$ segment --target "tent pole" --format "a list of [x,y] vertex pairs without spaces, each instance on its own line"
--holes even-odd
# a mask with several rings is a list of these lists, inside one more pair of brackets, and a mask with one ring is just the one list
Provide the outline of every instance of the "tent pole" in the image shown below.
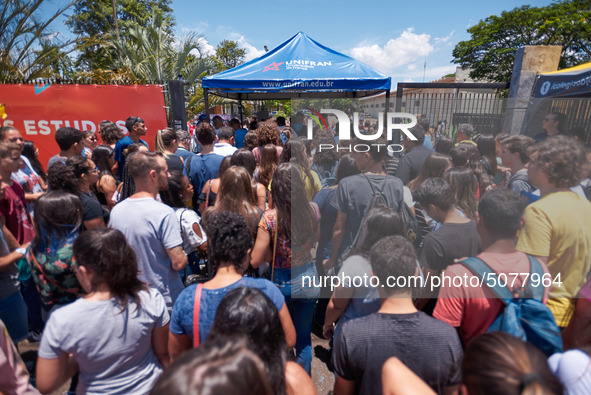
[[240,117],[241,126],[242,128],[243,118],[243,110],[242,103],[241,94],[238,94],[239,113]]
[[210,120],[209,113],[209,109],[208,92],[208,88],[204,88],[203,90],[203,94],[205,106],[205,114],[209,123]]
[[389,113],[390,105],[390,97],[391,95],[390,90],[386,90],[385,101],[386,99],[385,106],[384,121],[384,125],[387,125],[388,111]]

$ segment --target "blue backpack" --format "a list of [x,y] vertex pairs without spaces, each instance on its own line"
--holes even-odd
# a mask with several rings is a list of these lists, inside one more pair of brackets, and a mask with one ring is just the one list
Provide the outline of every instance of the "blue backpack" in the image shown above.
[[540,349],[547,356],[562,351],[563,347],[560,330],[550,309],[542,303],[544,291],[543,280],[544,272],[539,261],[528,254],[530,265],[530,277],[536,273],[541,282],[535,288],[528,279],[526,286],[512,292],[507,286],[499,284],[499,277],[485,262],[478,258],[472,257],[461,262],[477,276],[483,280],[483,284],[487,285],[505,305],[504,309],[489,327],[487,332],[502,331],[529,342]]
[[329,187],[336,185],[336,173],[338,166],[338,160],[334,165],[331,171],[322,171],[314,162],[312,165],[312,169],[318,174],[321,184],[322,188]]

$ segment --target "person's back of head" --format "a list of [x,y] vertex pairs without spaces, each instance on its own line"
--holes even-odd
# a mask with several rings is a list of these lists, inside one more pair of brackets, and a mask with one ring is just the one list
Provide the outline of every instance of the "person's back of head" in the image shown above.
[[421,145],[423,142],[425,138],[425,130],[422,125],[416,124],[418,125],[416,125],[409,129],[409,132],[417,139],[415,140],[408,138],[405,133],[404,135],[407,143],[412,143],[416,145]]
[[435,152],[442,154],[447,155],[451,152],[450,151],[454,146],[452,139],[448,137],[441,137],[436,141],[435,146],[434,148]]
[[223,338],[234,338],[241,335],[245,336],[247,340],[247,347],[262,359],[265,366],[271,386],[276,394],[285,393],[285,375],[284,370],[288,357],[285,336],[277,308],[269,298],[260,289],[245,287],[239,287],[230,291],[223,299],[218,307],[213,325],[207,341]]
[[66,191],[52,190],[41,195],[35,203],[35,214],[33,218],[35,226],[38,230],[32,243],[33,250],[46,252],[48,250],[55,252],[60,247],[67,243],[72,243],[77,236],[82,224],[83,214],[83,207],[79,197]]
[[216,137],[214,128],[208,123],[203,122],[199,124],[196,128],[195,133],[199,142],[203,145],[210,145],[214,143]]
[[166,394],[171,395],[184,395],[188,394],[201,395],[227,394],[244,395],[270,395],[274,393],[270,387],[263,362],[252,351],[248,350],[244,339],[226,339],[205,342],[198,348],[187,351],[175,360],[161,375],[150,393],[154,395]]
[[474,129],[472,125],[467,123],[462,123],[464,124],[459,124],[457,130],[457,135],[459,138],[462,134],[465,139],[470,140],[474,132]]
[[229,122],[229,126],[230,126],[235,130],[237,130],[241,128],[241,124],[239,120],[236,118],[232,118]]
[[258,136],[255,130],[251,130],[245,135],[244,142],[244,148],[250,151],[259,146],[258,141]]
[[245,265],[248,251],[253,246],[252,234],[243,216],[239,214],[221,211],[213,213],[208,219],[205,230],[208,238],[208,256],[213,272],[222,264],[229,265],[233,265],[238,273],[242,273]]
[[57,130],[55,135],[55,139],[61,151],[68,151],[74,144],[79,143],[84,139],[84,134],[80,130],[70,127],[62,127]]
[[417,126],[420,126],[426,134],[430,127],[430,124],[429,119],[423,116],[417,119]]
[[279,127],[285,126],[286,125],[286,121],[285,117],[280,116],[276,118],[276,122]]
[[130,158],[127,164],[128,170],[130,175],[134,180],[137,185],[139,180],[144,180],[149,174],[152,170],[156,170],[157,172],[161,170],[160,165],[157,160],[158,157],[163,158],[162,154],[158,152],[152,152],[138,151]]
[[352,254],[368,256],[372,247],[374,246],[377,241],[389,236],[404,235],[404,230],[402,221],[399,214],[394,210],[387,206],[380,205],[370,209],[365,218],[366,229],[362,239],[355,248]]
[[174,148],[173,145],[175,141],[178,142],[178,138],[177,133],[174,129],[170,128],[166,128],[157,131],[156,138],[156,151],[164,153],[166,149]]
[[346,154],[340,158],[336,173],[336,185],[343,179],[350,176],[360,174],[361,171],[359,169],[356,162],[351,154]]
[[184,144],[189,143],[191,139],[191,135],[188,131],[180,129],[176,130],[177,137],[180,144]]
[[372,162],[376,163],[380,163],[386,159],[388,154],[388,150],[387,148],[388,144],[387,140],[383,137],[379,137],[378,139],[372,141],[369,145],[367,141],[358,139],[354,140],[353,145],[365,145],[368,147],[367,151],[364,146],[362,151],[357,152],[360,154],[368,154]]
[[184,188],[184,176],[182,172],[178,171],[171,171],[168,180],[168,190],[160,192],[160,196],[163,203],[173,208],[182,208],[186,206],[181,195],[182,195]]
[[453,190],[447,181],[442,178],[431,178],[426,180],[416,188],[413,194],[413,199],[427,209],[429,205],[433,205],[443,211],[449,211],[454,207],[455,201]]
[[576,142],[574,138],[563,136],[553,136],[542,141],[534,145],[530,152],[530,160],[545,174],[548,179],[549,183],[559,188],[566,188],[575,186],[581,182],[583,166],[586,162],[586,158],[585,151],[582,145]]
[[415,275],[417,259],[413,245],[403,236],[389,236],[378,241],[371,250],[370,259],[373,272],[378,278],[379,282],[382,286],[378,288],[388,297],[395,295],[407,294],[411,296],[413,286],[412,281],[407,281],[394,285],[388,280],[392,278],[405,278],[406,280]]
[[461,210],[468,217],[474,219],[477,207],[476,199],[477,183],[477,179],[473,170],[466,167],[454,167],[447,172],[444,178],[449,184],[455,197],[455,206]]
[[218,115],[217,115],[212,118],[212,124],[215,129],[220,129],[223,125],[223,118]]
[[485,193],[481,198],[478,206],[479,222],[479,226],[482,225],[491,236],[497,239],[515,238],[517,233],[521,227],[525,205],[523,199],[515,192],[509,189],[503,188],[498,188]]
[[220,141],[225,140],[223,141],[228,141],[233,138],[234,138],[235,134],[234,130],[232,127],[228,126],[224,126],[219,129],[219,133],[218,136]]
[[563,394],[563,388],[560,382],[548,367],[545,355],[532,345],[503,332],[492,332],[479,336],[470,343],[466,349],[462,363],[462,385],[466,387],[468,395],[495,395],[499,394],[512,395],[556,395]]
[[115,144],[124,136],[121,130],[113,121],[104,120],[99,123],[98,133],[103,143],[108,145]]
[[449,154],[452,159],[453,167],[462,167],[467,165],[469,159],[470,153],[468,149],[467,144],[460,144],[450,149]]
[[[253,153],[247,149],[243,148],[237,150],[230,158],[230,166],[238,166],[242,167],[252,176],[256,168],[256,159]],[[221,177],[221,175],[218,176]]]
[[47,176],[48,189],[52,191],[64,191],[75,195],[79,195],[79,182],[78,178],[74,172],[74,167],[65,163],[59,161],[55,163],[48,169]]

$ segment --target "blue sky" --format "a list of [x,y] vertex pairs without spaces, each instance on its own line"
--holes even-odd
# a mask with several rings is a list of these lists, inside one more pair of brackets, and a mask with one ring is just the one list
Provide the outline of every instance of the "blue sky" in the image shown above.
[[[424,65],[426,60],[425,81],[431,81],[454,71],[456,66],[451,63],[453,48],[458,42],[470,38],[466,29],[488,16],[526,4],[533,6],[546,6],[552,1],[534,0],[522,2],[503,0],[490,1],[468,0],[455,1],[345,0],[340,1],[310,0],[289,1],[285,0],[265,1],[224,0],[215,2],[199,2],[187,0],[173,0],[172,4],[177,24],[177,34],[182,35],[192,31],[201,33],[206,37],[201,41],[205,49],[211,51],[223,38],[238,41],[247,51],[247,61],[263,54],[265,44],[270,50],[301,30],[320,43],[361,60],[393,78],[393,83],[406,81],[423,82]],[[53,0],[54,5],[66,2]]]

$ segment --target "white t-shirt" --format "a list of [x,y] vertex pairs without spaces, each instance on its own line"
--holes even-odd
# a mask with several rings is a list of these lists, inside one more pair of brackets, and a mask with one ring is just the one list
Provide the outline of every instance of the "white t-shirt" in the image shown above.
[[55,359],[64,354],[72,354],[79,367],[79,381],[76,392],[80,394],[148,394],[162,371],[159,361],[152,347],[152,331],[169,323],[169,317],[164,299],[158,291],[150,288],[149,292],[140,291],[141,306],[139,307],[129,298],[126,310],[122,313],[120,305],[115,298],[103,301],[90,301],[79,299],[54,311],[46,324],[39,350],[39,356],[48,359]]
[[128,198],[116,205],[111,212],[109,226],[122,232],[135,252],[138,260],[138,277],[142,280],[158,290],[163,295],[170,313],[175,300],[184,288],[177,271],[172,268],[172,263],[166,250],[183,244],[178,221],[173,209],[166,205],[148,197],[149,198]]
[[[181,227],[183,242],[183,248],[186,254],[189,254],[197,250],[197,248],[207,241],[207,237],[203,229],[200,224],[200,216],[193,210],[185,208],[174,208],[176,215]],[[197,223],[200,229],[202,236],[201,238],[193,231],[193,223]]]
[[213,153],[223,156],[230,156],[234,154],[234,153],[237,149],[236,147],[231,145],[228,143],[215,143],[213,150]]

